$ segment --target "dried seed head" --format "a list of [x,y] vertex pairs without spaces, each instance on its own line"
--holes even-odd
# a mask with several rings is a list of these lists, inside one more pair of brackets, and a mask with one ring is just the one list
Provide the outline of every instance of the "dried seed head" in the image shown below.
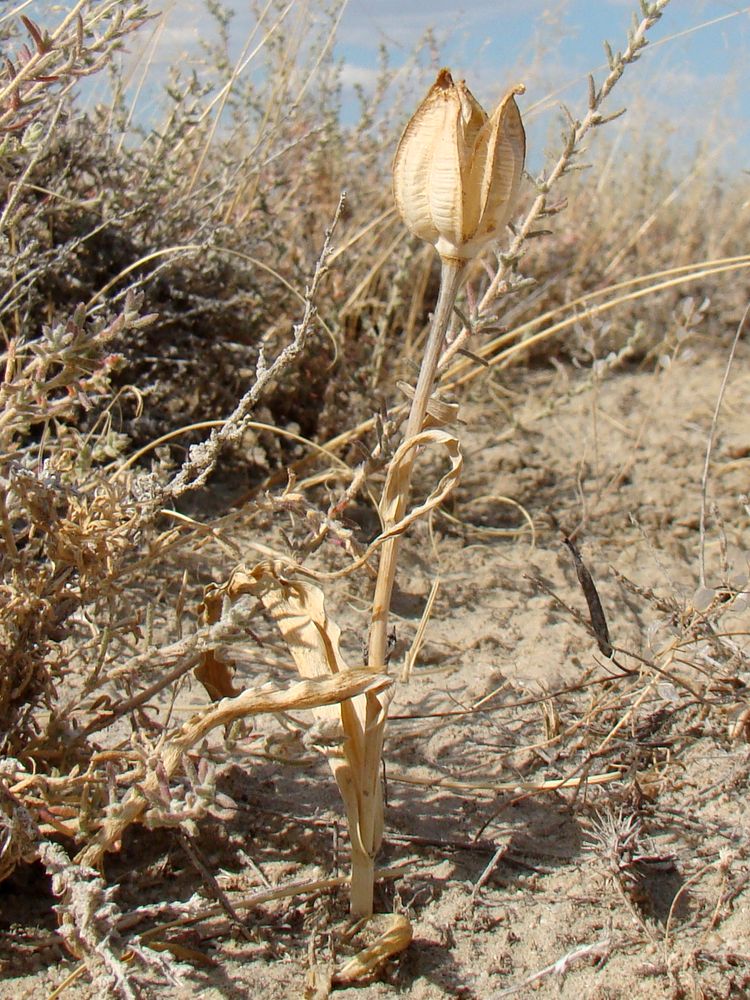
[[430,91],[409,122],[399,143],[394,160],[394,195],[399,212],[406,225],[416,236],[434,244],[443,259],[467,260],[477,256],[489,243],[498,238],[512,214],[525,158],[525,134],[514,96],[525,91],[520,84],[509,91],[489,118],[463,82],[455,83],[448,69],[442,69]]

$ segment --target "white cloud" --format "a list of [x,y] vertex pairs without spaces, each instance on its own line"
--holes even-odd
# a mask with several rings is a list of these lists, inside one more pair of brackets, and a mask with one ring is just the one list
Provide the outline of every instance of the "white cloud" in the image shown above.
[[349,62],[345,62],[340,71],[342,84],[346,87],[362,86],[367,90],[373,89],[379,77],[380,73],[378,69],[359,65]]

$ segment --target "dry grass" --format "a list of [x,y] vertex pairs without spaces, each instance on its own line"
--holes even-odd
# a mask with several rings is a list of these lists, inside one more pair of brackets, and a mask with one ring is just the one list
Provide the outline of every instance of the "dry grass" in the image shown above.
[[[139,131],[115,75],[112,103],[82,112],[73,89],[80,76],[104,70],[119,43],[154,26],[141,3],[80,2],[64,21],[41,26],[15,16],[0,23],[10,60],[0,81],[0,248],[3,381],[0,385],[0,873],[6,881],[40,860],[58,893],[59,938],[97,987],[128,996],[178,982],[201,951],[180,934],[204,922],[214,940],[232,932],[248,910],[285,896],[334,892],[342,878],[306,879],[250,893],[224,891],[208,865],[199,876],[214,900],[168,898],[125,911],[100,864],[132,836],[131,824],[165,829],[193,849],[203,833],[243,818],[225,776],[272,761],[281,772],[342,754],[342,730],[299,713],[390,686],[390,679],[358,670],[291,684],[294,646],[264,608],[261,593],[231,589],[235,572],[273,560],[299,584],[367,604],[379,544],[378,501],[397,452],[407,403],[394,384],[413,380],[437,289],[438,261],[405,233],[392,208],[388,162],[403,119],[382,112],[387,70],[355,128],[339,124],[339,80],[329,50],[339,11],[334,4],[317,46],[306,45],[303,29],[274,30],[285,7],[273,3],[259,21],[258,73],[242,74],[219,47],[204,80],[171,78],[168,115],[155,131]],[[635,147],[618,156],[606,143],[610,96],[665,2],[641,11],[639,29],[566,126],[561,147],[542,177],[527,184],[509,246],[474,269],[460,299],[439,393],[452,399],[497,399],[509,415],[503,440],[547,423],[573,398],[628,370],[658,371],[686,351],[728,347],[743,313],[748,203],[739,179],[721,180],[698,159],[684,176],[673,175]],[[441,758],[428,775],[397,753],[387,775],[392,786],[453,790],[482,808],[477,840],[513,806],[556,795],[579,820],[605,880],[663,950],[663,975],[679,996],[692,976],[710,997],[714,982],[746,984],[747,955],[716,947],[712,935],[745,888],[749,841],[718,830],[725,846],[702,857],[682,884],[707,884],[715,896],[675,932],[679,891],[660,925],[648,880],[672,859],[648,841],[680,806],[679,778],[694,765],[695,747],[731,749],[738,769],[718,775],[712,797],[746,787],[749,732],[746,641],[731,626],[748,590],[721,544],[706,587],[664,595],[635,579],[620,578],[621,593],[664,623],[651,649],[615,646],[612,660],[592,659],[580,680],[526,696],[511,686],[433,713],[428,704],[394,716],[391,729],[425,741],[454,723],[505,746],[479,775],[463,774],[463,756]],[[585,377],[556,386],[520,429],[504,394],[529,395],[521,375],[504,382],[510,364],[526,364],[529,382],[540,366],[583,367]],[[538,512],[527,515],[539,544],[556,545],[560,528]],[[530,598],[555,590],[542,577],[508,584]],[[709,530],[718,538],[743,534],[708,508]],[[423,863],[407,852],[394,877],[418,878]],[[422,462],[417,473],[426,494],[434,488],[435,468]],[[586,635],[591,622],[566,604],[562,613]],[[344,650],[350,667],[362,663],[361,635]],[[505,544],[527,545],[526,523]],[[188,687],[195,676],[216,706]],[[471,497],[453,518],[469,521]],[[487,527],[493,545],[505,529]],[[540,977],[565,973],[565,961]]]

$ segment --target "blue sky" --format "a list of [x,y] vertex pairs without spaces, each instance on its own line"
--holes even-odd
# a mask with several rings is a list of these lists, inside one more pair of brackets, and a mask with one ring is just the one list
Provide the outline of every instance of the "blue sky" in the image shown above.
[[[490,109],[510,83],[526,82],[527,92],[520,102],[530,136],[530,166],[535,170],[543,164],[545,145],[555,144],[562,101],[577,115],[586,110],[587,74],[593,71],[599,81],[605,73],[603,39],[622,49],[637,0],[475,0],[432,0],[418,5],[400,0],[348,0],[343,8],[333,51],[343,67],[345,117],[354,119],[354,83],[371,88],[377,70],[379,46],[386,45],[396,84],[427,29],[435,29],[434,50],[421,52],[413,102],[415,106],[439,66],[448,65],[467,82],[479,100]],[[639,64],[629,70],[613,96],[611,110],[626,105],[630,113],[609,132],[668,137],[675,156],[688,156],[699,142],[711,146],[716,163],[725,169],[750,167],[750,119],[747,96],[750,92],[750,7],[721,0],[672,0],[651,35],[652,42]],[[163,22],[132,40],[130,58],[135,61],[158,38],[156,52],[149,57],[149,79],[141,90],[139,116],[148,118],[158,100],[166,66],[176,60],[185,68],[201,69],[201,38],[210,37],[214,25],[200,0],[165,0],[150,5],[152,11],[163,10]],[[312,39],[317,24],[323,24],[323,7],[340,6],[342,0],[290,0],[292,8],[278,31],[292,28],[294,17],[302,17]],[[232,55],[239,54],[254,23],[248,0],[228,0],[236,15],[232,23]],[[73,4],[33,0],[23,10],[49,27]],[[270,13],[260,32],[274,20]],[[20,5],[7,2],[6,11]]]

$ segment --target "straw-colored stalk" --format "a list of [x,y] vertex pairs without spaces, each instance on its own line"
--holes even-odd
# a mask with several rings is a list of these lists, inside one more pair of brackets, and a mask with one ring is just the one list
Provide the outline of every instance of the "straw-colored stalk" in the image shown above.
[[[489,117],[462,81],[455,83],[449,71],[444,68],[403,132],[394,160],[394,195],[401,218],[414,234],[435,245],[441,259],[440,291],[405,431],[405,444],[415,440],[422,431],[442,349],[466,265],[502,233],[512,211],[520,181],[525,153],[525,135],[514,96],[525,88],[513,87]],[[411,447],[398,469],[398,490],[394,502],[380,504],[384,535],[390,534],[383,546],[374,595],[367,664],[373,671],[385,671],[389,614],[401,536],[393,527],[404,521],[409,501],[416,447]],[[383,826],[380,774],[385,724],[378,699],[367,696],[362,787],[368,790],[366,814],[361,817],[363,838],[374,856],[380,844],[379,832]],[[373,858],[360,865],[353,855],[352,886],[352,910],[364,916],[372,912],[372,887],[369,881]]]
[[[406,426],[405,439],[413,438],[421,431],[434,385],[438,364],[451,318],[454,304],[465,270],[465,262],[456,260],[442,260],[439,295]],[[383,669],[386,660],[387,630],[391,598],[395,578],[401,535],[389,538],[383,547],[373,602],[368,660],[371,669]],[[394,523],[400,521],[405,513],[409,498],[414,457],[413,451],[408,464],[403,467],[400,497],[394,515]]]

